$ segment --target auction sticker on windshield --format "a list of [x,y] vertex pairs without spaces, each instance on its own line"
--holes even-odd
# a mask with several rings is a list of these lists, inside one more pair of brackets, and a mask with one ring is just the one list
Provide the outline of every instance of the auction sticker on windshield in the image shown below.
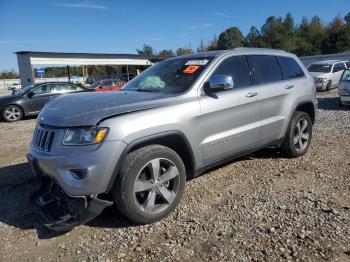
[[195,65],[191,65],[187,67],[183,70],[183,73],[190,74],[192,74],[196,72],[199,68],[200,67]]
[[185,65],[195,65],[202,66],[206,65],[209,61],[210,60],[204,59],[202,60],[191,60],[187,61]]

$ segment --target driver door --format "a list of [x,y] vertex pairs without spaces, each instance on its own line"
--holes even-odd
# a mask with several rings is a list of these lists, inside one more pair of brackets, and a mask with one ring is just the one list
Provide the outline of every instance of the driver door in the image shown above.
[[233,89],[218,92],[208,95],[204,95],[200,98],[201,112],[201,134],[202,138],[200,146],[203,152],[203,164],[207,165],[240,153],[245,152],[258,146],[260,133],[258,122],[260,119],[260,108],[258,99],[259,95],[259,90],[257,86],[252,86],[249,67],[246,56],[231,56],[220,63],[212,75],[228,75],[232,76],[234,83]]
[[52,85],[50,84],[43,84],[36,87],[30,92],[31,96],[27,97],[29,98],[27,102],[28,106],[28,113],[31,114],[38,114],[45,104],[50,100],[52,95],[53,95],[52,90]]

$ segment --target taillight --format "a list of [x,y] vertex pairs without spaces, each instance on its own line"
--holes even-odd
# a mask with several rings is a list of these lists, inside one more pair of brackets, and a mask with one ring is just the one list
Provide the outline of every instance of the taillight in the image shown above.
[[317,86],[316,87],[317,81],[316,79],[313,80],[314,86],[315,89]]

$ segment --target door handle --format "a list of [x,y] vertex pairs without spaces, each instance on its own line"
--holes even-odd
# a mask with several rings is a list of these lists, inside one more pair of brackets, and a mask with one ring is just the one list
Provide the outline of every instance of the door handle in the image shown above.
[[286,84],[285,89],[290,89],[294,87],[294,85],[287,85]]
[[256,96],[259,94],[256,92],[248,92],[246,95],[247,98],[251,98]]

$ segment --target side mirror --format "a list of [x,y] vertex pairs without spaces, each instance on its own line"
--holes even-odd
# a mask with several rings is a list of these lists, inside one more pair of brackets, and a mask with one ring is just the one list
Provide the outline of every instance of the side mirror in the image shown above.
[[216,92],[228,90],[233,89],[234,85],[234,82],[232,76],[226,75],[213,75],[210,79],[206,89],[206,91],[210,93],[212,92]]
[[30,98],[32,98],[34,95],[35,94],[31,91],[26,95]]

